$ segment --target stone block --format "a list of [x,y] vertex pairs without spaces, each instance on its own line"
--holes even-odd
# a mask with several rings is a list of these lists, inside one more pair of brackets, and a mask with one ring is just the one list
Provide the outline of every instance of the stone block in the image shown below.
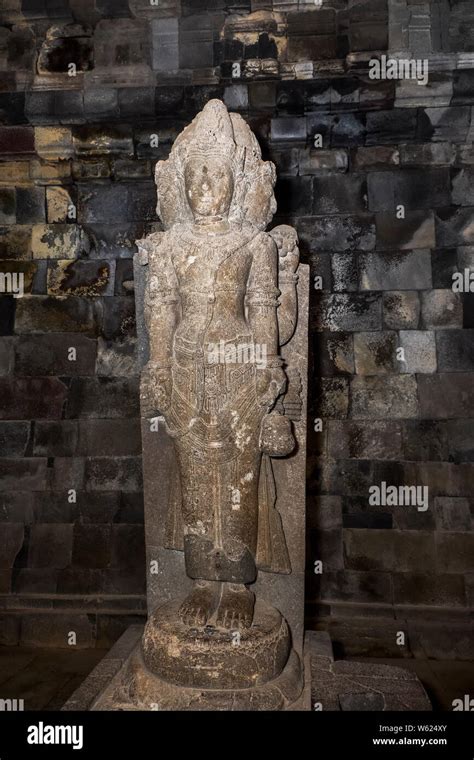
[[14,260],[26,260],[31,258],[31,225],[12,225],[14,224],[0,228],[0,259],[5,260],[9,259]]
[[133,156],[133,146],[132,129],[128,126],[80,126],[73,129],[73,146],[75,154],[78,158],[87,157],[100,156],[104,154]]
[[456,154],[455,146],[448,142],[444,143],[440,143],[406,144],[400,146],[400,158],[402,166],[423,166],[444,165],[449,166],[454,162]]
[[322,561],[324,571],[333,571],[342,570],[344,566],[343,549],[343,544],[342,539],[343,533],[342,529],[324,530],[319,530],[313,529],[309,531],[309,550],[307,559],[308,567],[313,568],[316,561]]
[[275,187],[275,195],[277,202],[278,209],[281,214],[294,214],[298,213],[305,214],[310,214],[312,207],[312,183],[310,177],[279,177]]
[[29,169],[29,162],[25,161],[5,161],[0,163],[0,185],[7,185],[14,186],[20,184],[28,183],[30,178]]
[[58,570],[47,568],[21,568],[16,577],[14,587],[14,592],[20,594],[55,594],[57,590],[57,582]]
[[474,167],[467,167],[459,170],[453,170],[451,175],[452,189],[452,202],[454,205],[467,206],[474,206]]
[[16,195],[16,220],[18,224],[29,224],[37,222],[41,222],[45,220],[45,192],[43,187],[36,187],[34,188],[17,188]]
[[305,143],[307,134],[306,129],[306,119],[303,117],[277,117],[271,119],[271,128],[270,139],[274,142],[301,142]]
[[100,418],[135,418],[140,416],[139,407],[138,378],[127,379],[123,378],[115,379],[114,378],[73,378],[70,385],[66,413],[66,418],[70,419],[85,418],[83,419]]
[[354,149],[352,158],[354,168],[358,170],[363,169],[385,169],[389,166],[398,166],[400,162],[400,155],[398,149],[390,146],[373,146],[369,147],[358,147]]
[[373,332],[359,332],[354,334],[354,346],[355,370],[357,374],[368,375],[375,375],[392,374],[398,372],[398,365],[396,353],[397,347],[397,336],[395,332],[381,331]]
[[471,245],[474,243],[474,233],[473,228],[474,208],[456,208],[451,207],[444,209],[438,209],[435,216],[436,238],[436,248],[448,248],[456,246]]
[[385,328],[394,329],[417,329],[420,317],[420,303],[419,294],[415,291],[389,291],[383,293],[383,320]]
[[77,422],[72,420],[50,421],[39,420],[35,423],[34,432],[33,452],[34,456],[53,457],[63,457],[74,456],[77,452],[78,433]]
[[314,337],[315,338],[314,349],[315,362],[322,376],[329,376],[341,374],[352,374],[354,370],[353,333],[316,333]]
[[67,386],[57,378],[0,378],[0,392],[2,399],[2,407],[0,411],[0,419],[26,420],[33,419],[61,419],[63,406],[67,395]]
[[341,419],[347,416],[349,405],[348,379],[342,377],[334,378],[321,378],[318,390],[318,415],[324,419],[327,418]]
[[468,373],[446,373],[434,375],[421,375],[418,379],[420,411],[420,417],[427,419],[441,419],[474,417],[474,398],[473,375]]
[[381,328],[382,314],[382,302],[380,297],[376,295],[354,294],[334,293],[336,294],[322,294],[312,314],[312,321],[315,329],[320,330],[355,332],[362,330],[376,330]]
[[418,137],[430,139],[435,142],[439,141],[444,142],[448,141],[452,143],[461,143],[465,142],[468,134],[470,119],[470,110],[469,106],[445,106],[443,107],[435,107],[423,109],[418,128]]
[[436,560],[434,536],[432,532],[418,531],[344,529],[344,547],[347,569],[362,571],[394,571],[400,573],[432,573],[439,569]]
[[102,336],[107,340],[118,340],[122,341],[126,338],[135,337],[136,331],[136,327],[135,308],[133,299],[126,297],[120,297],[116,296],[115,298],[105,298],[101,299],[101,308],[102,312],[101,331]]
[[443,497],[437,496],[434,500],[434,507],[437,531],[461,532],[465,531],[470,532],[472,528],[472,521],[469,498],[460,497]]
[[462,328],[462,301],[459,294],[447,289],[435,289],[421,293],[421,322],[423,327],[430,329]]
[[48,294],[57,296],[64,295],[86,296],[113,295],[113,284],[114,262],[96,260],[92,261],[80,260],[69,261],[65,260],[57,260],[50,263],[48,270]]
[[129,569],[133,570],[138,568],[145,569],[145,538],[143,525],[113,525],[111,539],[111,565],[118,568],[125,570]]
[[8,225],[16,223],[16,196],[14,188],[0,188],[0,223]]
[[73,156],[72,130],[66,127],[40,126],[36,126],[34,130],[34,139],[36,152],[40,158],[49,161],[63,160],[68,159]]
[[0,424],[0,449],[3,457],[24,457],[26,448],[30,435],[30,422],[2,421]]
[[85,297],[73,296],[63,296],[57,298],[42,296],[28,296],[18,300],[15,316],[15,330],[17,334],[28,333],[73,332],[95,334],[97,327],[93,303]]
[[353,419],[368,419],[387,418],[392,419],[415,418],[419,413],[419,402],[422,406],[421,394],[418,402],[417,382],[413,375],[388,376],[366,376],[360,375],[353,378],[351,383],[352,415]]
[[82,223],[104,223],[108,224],[148,220],[155,221],[156,217],[156,190],[152,180],[127,183],[104,185],[81,184],[78,193],[78,220]]
[[117,490],[129,492],[142,491],[141,457],[88,457],[86,461],[86,490],[95,491],[110,491]]
[[474,461],[474,443],[472,439],[472,421],[469,419],[459,419],[457,420],[451,420],[446,423],[447,434],[449,442],[450,458],[455,462],[470,462]]
[[457,252],[455,248],[449,249],[440,249],[432,250],[431,256],[433,287],[437,289],[447,288],[452,289],[453,281],[453,274],[458,271],[457,264]]
[[348,168],[348,155],[347,151],[341,149],[327,150],[319,149],[321,150],[299,149],[299,171],[300,175],[313,174],[318,174],[322,172],[346,172]]
[[413,373],[431,373],[436,372],[437,366],[437,343],[435,340],[435,335],[433,331],[401,330],[399,336],[399,346],[403,348],[404,358],[399,362],[400,372]]
[[296,218],[295,221],[300,238],[311,252],[319,252],[323,250],[334,251],[360,250],[365,251],[373,250],[375,246],[375,225],[372,215],[359,215],[355,216],[344,216],[301,218]]
[[97,121],[107,119],[114,119],[119,117],[118,93],[117,89],[110,87],[87,87],[84,91],[84,110],[86,118],[91,121]]
[[5,337],[0,337],[0,376],[7,376],[13,373],[14,361],[14,339],[10,335]]
[[435,248],[435,220],[432,211],[405,211],[405,219],[397,219],[395,213],[382,212],[376,213],[377,248],[382,250],[387,249],[395,249],[402,250]]
[[436,332],[436,347],[438,359],[438,367],[440,372],[470,372],[474,371],[474,329],[465,329],[461,330],[451,330],[447,331],[441,330]]
[[55,162],[39,160],[30,161],[30,171],[31,179],[40,185],[47,185],[51,184],[55,185],[62,182],[66,183],[70,181],[71,173],[70,161],[63,161]]
[[450,205],[450,186],[448,169],[444,168],[436,169],[417,169],[413,168],[394,171],[381,171],[369,172],[367,181],[368,189],[368,200],[370,211],[377,211],[394,212],[399,205],[404,205],[409,212],[419,209],[430,209]]
[[26,647],[32,647],[70,649],[70,632],[75,633],[76,637],[75,649],[90,649],[94,647],[95,622],[95,616],[74,612],[68,612],[53,614],[35,612],[24,616],[22,620],[21,635],[21,644]]
[[67,376],[80,375],[91,375],[95,373],[96,350],[96,341],[83,335],[61,334],[53,334],[30,336],[25,335],[18,338],[15,348],[15,361],[16,373],[23,376],[36,375],[42,376],[51,375]]
[[321,599],[328,601],[333,600],[352,602],[356,598],[360,603],[375,604],[386,604],[391,602],[392,596],[391,578],[389,573],[341,570],[334,572],[325,572],[321,578]]
[[71,489],[79,490],[84,488],[85,459],[80,457],[60,457],[56,456],[53,461],[52,467],[48,468],[49,480],[49,487],[54,491],[65,491]]
[[439,574],[448,573],[467,573],[472,572],[472,559],[474,551],[474,533],[458,532],[442,532],[436,533],[436,551],[437,571]]
[[359,257],[360,283],[361,290],[380,290],[385,291],[427,289],[431,288],[431,259],[429,250],[417,250],[413,251],[381,252],[362,252]]
[[394,603],[400,605],[464,607],[466,603],[466,597],[464,579],[462,575],[448,575],[421,573],[414,574],[410,573],[393,573],[393,583]]
[[78,453],[84,455],[95,457],[106,457],[134,455],[138,457],[141,453],[141,435],[139,419],[90,419],[78,421]]
[[153,70],[167,72],[179,70],[179,31],[177,18],[163,18],[157,19],[151,21],[152,45],[152,66]]
[[13,567],[17,556],[22,549],[24,538],[24,528],[23,524],[1,522],[0,525],[0,569],[8,569]]
[[366,118],[366,127],[367,131],[366,140],[366,146],[376,145],[397,144],[415,139],[417,127],[417,108],[402,108],[389,110],[368,112]]
[[405,429],[403,439],[404,458],[409,461],[442,461],[448,459],[450,446],[445,423],[433,420],[407,420],[405,423]]
[[72,558],[72,565],[89,569],[96,569],[105,568],[110,565],[111,557],[111,526],[105,525],[95,525],[89,524],[85,525],[77,524],[74,527]]
[[0,156],[30,155],[35,152],[34,139],[34,129],[30,126],[0,126]]
[[[46,197],[47,219],[48,223],[66,223],[68,219],[68,215],[72,206],[72,197],[69,189],[59,186],[51,186],[46,188]],[[69,225],[73,231],[76,229],[76,225]],[[64,255],[58,257],[64,258]]]
[[328,456],[334,459],[345,459],[382,460],[386,459],[390,460],[402,457],[402,426],[400,422],[389,420],[373,420],[369,425],[351,420],[332,420],[328,423]]
[[[33,258],[38,259],[74,259],[86,255],[89,251],[90,244],[87,235],[80,225],[72,224],[34,224],[32,231],[31,246]],[[69,266],[69,262],[65,265]]]
[[359,213],[366,211],[367,207],[367,186],[365,176],[360,174],[353,173],[348,175],[342,174],[333,174],[317,176],[313,180],[313,208],[312,213],[318,215],[322,214]]
[[31,526],[28,553],[28,566],[32,568],[51,568],[60,569],[66,567],[71,564],[72,551],[73,525],[48,523],[50,524],[36,524]]

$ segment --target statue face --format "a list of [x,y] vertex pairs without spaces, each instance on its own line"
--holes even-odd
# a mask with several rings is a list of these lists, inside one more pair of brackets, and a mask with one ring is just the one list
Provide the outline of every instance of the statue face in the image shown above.
[[226,162],[214,157],[201,157],[189,160],[185,168],[184,179],[187,200],[194,216],[207,217],[222,215],[227,213],[230,206],[234,188],[232,171]]

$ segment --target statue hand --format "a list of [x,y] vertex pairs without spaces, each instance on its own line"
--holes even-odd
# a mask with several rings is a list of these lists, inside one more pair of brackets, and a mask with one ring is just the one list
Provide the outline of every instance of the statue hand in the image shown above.
[[257,371],[257,394],[259,405],[270,409],[278,397],[286,388],[287,379],[283,370],[279,367],[274,367]]
[[147,416],[166,411],[170,407],[172,384],[171,368],[164,368],[157,365],[148,363],[141,374],[140,393],[142,413]]

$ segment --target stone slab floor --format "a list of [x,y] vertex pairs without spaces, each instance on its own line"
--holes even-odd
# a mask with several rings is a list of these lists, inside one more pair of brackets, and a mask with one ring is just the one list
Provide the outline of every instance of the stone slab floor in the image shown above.
[[[0,647],[0,699],[15,698],[24,700],[24,710],[58,710],[107,652],[95,649],[72,651],[49,649],[31,649],[15,647]],[[435,710],[451,710],[453,699],[462,698],[464,694],[472,693],[472,686],[474,682],[474,662],[439,661],[435,660],[363,658],[359,657],[351,659],[373,663],[382,663],[414,670],[425,687]]]

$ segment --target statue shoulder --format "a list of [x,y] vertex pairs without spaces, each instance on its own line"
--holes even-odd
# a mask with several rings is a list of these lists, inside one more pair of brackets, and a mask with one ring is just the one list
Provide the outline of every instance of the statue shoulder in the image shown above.
[[275,242],[271,235],[266,232],[259,231],[252,240],[250,244],[254,257],[264,256],[277,258],[277,247]]
[[165,248],[164,244],[167,236],[167,232],[156,231],[152,233],[144,238],[137,240],[136,243],[138,250],[135,256],[136,261],[141,265],[147,265],[158,255],[162,255],[163,251]]

